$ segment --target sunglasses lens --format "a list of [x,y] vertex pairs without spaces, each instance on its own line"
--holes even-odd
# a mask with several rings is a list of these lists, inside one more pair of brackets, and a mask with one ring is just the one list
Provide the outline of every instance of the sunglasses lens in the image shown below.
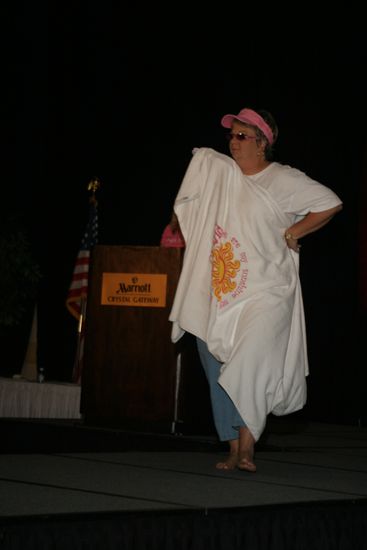
[[247,136],[241,132],[239,132],[235,134],[234,133],[230,133],[226,134],[226,138],[229,142],[230,141],[235,138],[235,139],[239,141],[243,141],[245,140]]

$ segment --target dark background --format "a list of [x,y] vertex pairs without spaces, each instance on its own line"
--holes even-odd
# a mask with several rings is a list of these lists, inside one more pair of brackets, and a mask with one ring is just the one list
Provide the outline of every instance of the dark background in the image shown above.
[[[308,411],[313,417],[339,422],[364,423],[367,418],[364,340],[366,309],[361,300],[365,279],[362,268],[365,256],[362,229],[365,212],[364,190],[366,171],[366,44],[362,14],[347,4],[321,15],[314,6],[298,6],[296,12],[263,6],[252,12],[248,7],[174,6],[172,10],[155,3],[125,7],[121,2],[77,2],[69,3],[21,3],[2,9],[3,69],[3,171],[2,210],[16,212],[29,235],[32,251],[42,273],[37,299],[39,360],[45,367],[48,380],[70,381],[75,353],[77,323],[64,306],[77,252],[88,217],[88,182],[96,175],[103,183],[97,194],[99,204],[100,244],[158,245],[194,146],[210,146],[222,152],[227,151],[220,119],[224,114],[237,112],[245,106],[270,110],[279,124],[280,136],[275,148],[275,159],[297,167],[335,191],[344,202],[344,209],[327,227],[303,240],[301,273],[308,331],[310,367]],[[19,332],[19,342],[6,359],[2,359],[2,374],[9,375],[20,371],[33,309],[33,304]]]

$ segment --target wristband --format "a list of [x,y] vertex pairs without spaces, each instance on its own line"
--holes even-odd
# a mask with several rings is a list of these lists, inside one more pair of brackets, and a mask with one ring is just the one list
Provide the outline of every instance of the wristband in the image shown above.
[[293,236],[290,232],[286,232],[285,235],[285,239],[288,240],[297,240],[297,238]]

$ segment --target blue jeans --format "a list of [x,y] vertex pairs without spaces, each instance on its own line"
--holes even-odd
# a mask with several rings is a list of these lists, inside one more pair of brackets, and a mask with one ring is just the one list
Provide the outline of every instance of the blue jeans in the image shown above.
[[209,351],[205,342],[198,338],[196,338],[199,355],[202,364],[209,384],[214,423],[220,440],[225,441],[236,439],[239,437],[238,430],[240,426],[246,426],[237,409],[227,393],[218,382],[218,378],[220,374],[220,370],[222,365]]

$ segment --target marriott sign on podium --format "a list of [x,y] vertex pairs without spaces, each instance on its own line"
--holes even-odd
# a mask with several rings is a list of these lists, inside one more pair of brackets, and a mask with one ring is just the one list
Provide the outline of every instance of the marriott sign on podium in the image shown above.
[[121,306],[144,307],[166,307],[167,278],[167,274],[145,273],[103,273],[102,282],[101,305],[112,306],[117,305]]

